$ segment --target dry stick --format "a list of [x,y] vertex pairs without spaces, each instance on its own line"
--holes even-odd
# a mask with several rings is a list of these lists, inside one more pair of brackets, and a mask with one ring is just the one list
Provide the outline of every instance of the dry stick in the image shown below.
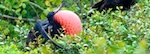
[[8,15],[4,15],[0,13],[0,18],[4,18],[3,17],[5,18],[17,20],[22,20],[26,21],[35,22],[35,20],[33,19],[24,18],[20,19],[17,17],[13,17]]

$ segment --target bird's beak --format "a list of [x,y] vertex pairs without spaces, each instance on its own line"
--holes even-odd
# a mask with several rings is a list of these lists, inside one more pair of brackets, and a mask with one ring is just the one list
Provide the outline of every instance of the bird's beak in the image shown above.
[[62,3],[57,9],[53,11],[55,14],[60,10],[61,10],[61,9],[64,5],[64,3]]

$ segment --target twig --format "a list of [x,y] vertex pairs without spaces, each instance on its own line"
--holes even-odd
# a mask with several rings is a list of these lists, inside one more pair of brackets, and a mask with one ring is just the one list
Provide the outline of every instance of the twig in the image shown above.
[[[20,20],[18,17],[14,17],[7,15],[2,15],[0,12],[0,18],[4,18],[13,19]],[[34,19],[22,18],[21,20],[27,21],[34,22],[36,21]]]
[[[76,4],[77,4],[77,7],[79,8],[80,13],[82,13],[82,7],[81,7],[81,3],[80,3],[81,1],[80,0],[77,0]],[[76,0],[75,0],[76,1]]]
[[36,4],[32,2],[29,2],[30,4],[35,6],[36,7],[37,7],[43,11],[44,11],[44,8],[43,8]]
[[39,16],[36,10],[33,6],[34,5],[29,4],[36,14],[37,15],[37,19],[36,17],[35,20],[36,22],[38,18],[39,20]]

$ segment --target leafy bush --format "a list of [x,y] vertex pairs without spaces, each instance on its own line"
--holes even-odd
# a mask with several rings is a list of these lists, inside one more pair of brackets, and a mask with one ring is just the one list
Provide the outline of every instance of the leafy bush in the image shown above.
[[[0,54],[143,54],[149,54],[150,46],[150,28],[149,30],[150,24],[150,1],[148,0],[139,0],[139,2],[133,6],[130,10],[126,11],[122,11],[118,10],[113,12],[110,12],[110,10],[99,13],[98,11],[93,11],[93,15],[91,17],[87,16],[90,9],[91,3],[92,5],[91,1],[87,0],[75,1],[77,0],[69,0],[65,1],[66,6],[62,8],[64,9],[71,10],[77,13],[80,17],[82,21],[84,27],[83,31],[74,38],[68,36],[58,39],[53,38],[57,43],[66,48],[66,49],[55,48],[49,41],[45,44],[40,44],[38,48],[27,47],[25,46],[25,42],[27,35],[29,31],[33,26],[35,22],[27,22],[20,19],[24,19],[22,18],[32,19],[36,16],[40,17],[42,19],[46,19],[46,15],[48,11],[51,11],[55,9],[61,4],[61,0],[11,0],[0,0],[0,16],[3,15],[8,15],[19,18],[14,20],[7,19],[4,17],[0,17],[1,18],[0,23]],[[34,6],[29,2],[32,2],[38,5],[44,9],[44,11],[40,8]],[[93,0],[94,2],[97,0]]]

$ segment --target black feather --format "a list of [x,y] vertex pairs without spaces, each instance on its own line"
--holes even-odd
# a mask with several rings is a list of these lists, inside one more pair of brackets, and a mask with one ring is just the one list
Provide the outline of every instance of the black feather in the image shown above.
[[96,8],[95,9],[100,11],[107,10],[110,8],[112,8],[112,10],[117,10],[116,7],[119,6],[123,6],[123,9],[120,10],[126,10],[130,9],[130,7],[136,3],[136,0],[103,0],[93,5],[92,8]]
[[[50,28],[51,32],[50,30],[50,35],[52,38],[56,35],[60,35],[61,34],[59,33],[64,31],[59,29],[62,28],[60,24],[54,21],[53,15],[54,17],[54,12],[50,12],[47,16],[47,20],[42,22],[41,21],[37,21],[35,24],[34,29],[31,29],[29,33],[27,38],[26,45],[28,46],[30,42],[35,42],[38,40],[34,40],[40,35],[42,35],[42,39],[43,38],[46,40],[42,43],[45,43],[49,38],[47,34],[45,34],[49,32],[48,31],[49,27],[52,27]],[[43,32],[43,30],[44,30],[44,31]],[[36,43],[36,45],[37,45],[37,44]]]

